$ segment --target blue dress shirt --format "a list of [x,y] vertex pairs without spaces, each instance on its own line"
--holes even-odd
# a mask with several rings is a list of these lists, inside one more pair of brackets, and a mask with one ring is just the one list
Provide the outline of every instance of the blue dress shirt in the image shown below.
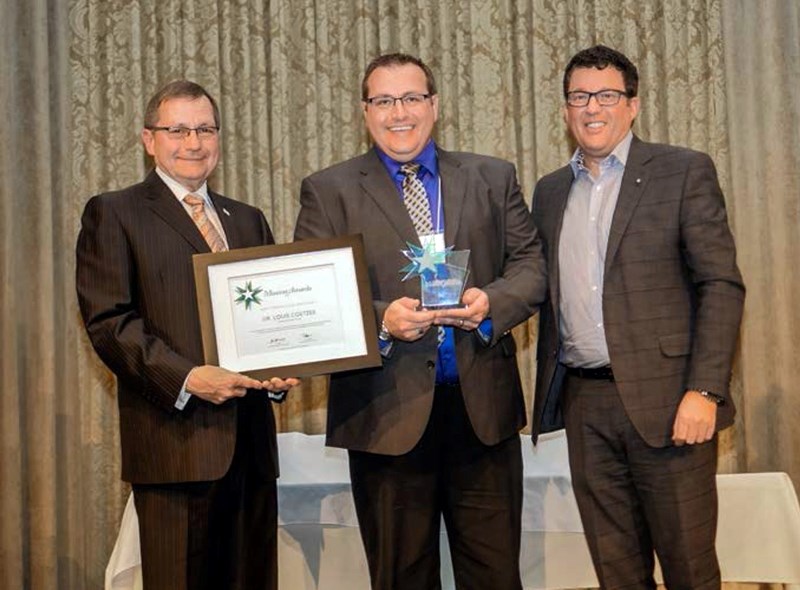
[[[439,177],[435,143],[431,139],[421,153],[413,161],[421,166],[417,174],[425,189],[430,210],[434,233],[444,233],[444,209],[439,192]],[[455,384],[459,381],[455,353],[454,329],[450,327],[444,327],[444,339],[440,344],[437,351],[436,384]],[[401,200],[403,196],[402,184],[405,176],[400,170],[403,163],[395,161],[376,146],[375,150],[379,158],[387,170],[397,189]],[[482,341],[487,344],[491,340],[492,332],[491,320],[487,317],[478,328],[478,334]],[[381,350],[388,353],[391,342],[381,342]]]

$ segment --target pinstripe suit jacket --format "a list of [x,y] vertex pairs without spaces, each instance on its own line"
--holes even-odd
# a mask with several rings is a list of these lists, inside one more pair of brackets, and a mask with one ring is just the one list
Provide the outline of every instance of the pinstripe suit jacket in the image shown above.
[[[482,288],[489,296],[494,335],[487,348],[474,333],[455,330],[456,360],[466,409],[476,435],[484,444],[495,444],[518,432],[525,425],[525,410],[515,353],[516,347],[509,330],[532,315],[546,294],[545,269],[540,245],[510,163],[490,157],[438,150],[445,225],[445,243],[458,250],[471,249],[468,285]],[[301,208],[295,233],[297,239],[362,233],[378,325],[389,303],[401,297],[420,298],[418,280],[401,281],[400,269],[407,261],[400,251],[419,241],[397,189],[373,149],[365,154],[305,178],[301,188]],[[430,330],[416,342],[395,341],[391,358],[385,359],[381,368],[332,375],[328,411],[327,441],[329,445],[395,456],[411,451],[423,434],[432,408],[437,354],[437,330]]]
[[[725,397],[726,403],[718,410],[717,429],[732,425],[735,409],[728,388],[744,300],[744,286],[736,264],[734,242],[728,226],[725,204],[713,163],[707,155],[687,149],[643,142],[634,136],[611,226],[604,271],[603,302],[604,328],[617,388],[627,413],[638,432],[652,446],[671,445],[672,426],[678,405],[686,389],[706,390]],[[535,188],[531,214],[544,242],[550,276],[549,300],[540,313],[537,375],[533,417],[533,435],[560,427],[555,411],[563,377],[558,362],[560,344],[558,331],[559,287],[558,249],[563,215],[573,178],[571,167],[566,166],[542,178]]]
[[[77,244],[77,290],[81,312],[89,337],[99,356],[117,377],[123,480],[141,484],[217,480],[225,474],[232,458],[236,436],[236,399],[217,406],[193,396],[182,412],[173,406],[191,368],[204,364],[192,262],[192,254],[210,252],[205,240],[174,195],[153,170],[142,183],[118,191],[93,197],[86,205]],[[273,243],[273,239],[263,214],[255,208],[210,192],[231,249]],[[264,458],[260,468],[266,477],[277,477],[277,459],[273,413],[267,397],[257,406],[264,429],[252,434],[257,456]]]

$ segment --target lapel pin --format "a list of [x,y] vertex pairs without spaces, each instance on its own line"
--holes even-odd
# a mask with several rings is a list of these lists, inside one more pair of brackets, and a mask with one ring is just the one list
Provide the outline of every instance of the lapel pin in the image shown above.
[[[225,215],[230,216],[230,215],[229,211],[225,208],[223,206],[223,209],[222,209],[225,214]],[[639,182],[638,178],[637,180],[637,184]]]
[[636,178],[635,183],[636,185],[640,185],[642,181],[641,178]]

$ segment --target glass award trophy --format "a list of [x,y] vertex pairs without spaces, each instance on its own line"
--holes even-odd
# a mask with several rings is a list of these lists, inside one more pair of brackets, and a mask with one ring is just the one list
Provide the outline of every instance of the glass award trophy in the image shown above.
[[421,289],[421,307],[428,309],[439,309],[461,307],[461,298],[469,273],[468,266],[470,250],[452,250],[452,246],[441,250],[436,250],[434,244],[430,242],[423,246],[417,246],[407,242],[408,250],[401,251],[411,262],[400,270],[406,273],[402,281],[419,276]]

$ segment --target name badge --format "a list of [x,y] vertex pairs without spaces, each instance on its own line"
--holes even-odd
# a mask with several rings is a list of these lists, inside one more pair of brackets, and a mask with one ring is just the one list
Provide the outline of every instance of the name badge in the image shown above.
[[443,232],[437,232],[431,234],[420,236],[421,246],[424,249],[431,247],[434,252],[442,252],[446,250]]

